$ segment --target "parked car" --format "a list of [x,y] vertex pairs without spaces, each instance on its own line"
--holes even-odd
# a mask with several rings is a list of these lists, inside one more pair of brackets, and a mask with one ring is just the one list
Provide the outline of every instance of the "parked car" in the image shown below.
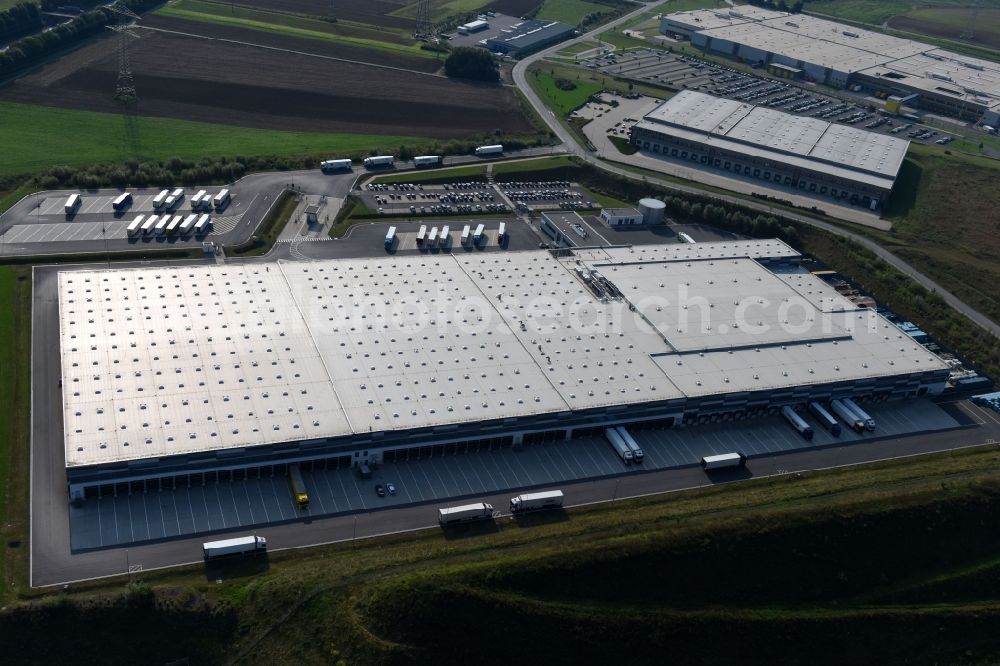
[[375,491],[378,497],[385,497],[386,493],[385,489],[382,484],[376,484],[375,489]]
[[390,483],[386,483],[386,489],[389,495],[395,495],[396,493],[396,489],[393,483],[389,482]]

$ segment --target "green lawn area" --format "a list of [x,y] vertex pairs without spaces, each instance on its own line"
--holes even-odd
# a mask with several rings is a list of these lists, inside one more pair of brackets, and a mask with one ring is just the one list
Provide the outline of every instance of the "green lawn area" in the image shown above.
[[586,15],[599,12],[609,12],[613,10],[613,6],[578,0],[546,0],[537,14],[537,18],[541,19],[561,21],[570,25],[578,26]]
[[26,0],[0,0],[0,12],[14,6],[15,5],[20,4]]
[[[489,5],[491,0],[430,0],[429,5],[430,18],[434,22],[439,22],[451,16],[469,14]],[[391,16],[406,18],[416,18],[418,2],[412,1],[404,4],[401,8],[391,12]]]
[[599,82],[583,80],[576,78],[584,76],[583,70],[570,70],[567,75],[575,78],[563,78],[575,87],[571,90],[565,90],[558,87],[556,83],[560,76],[551,74],[556,68],[547,64],[537,68],[530,69],[528,75],[529,81],[542,98],[548,107],[553,109],[561,116],[565,117],[584,104],[593,95],[605,89]]
[[149,117],[127,118],[114,114],[97,113],[0,102],[0,146],[0,174],[32,173],[57,165],[71,166],[136,159],[162,160],[177,157],[183,159],[245,155],[285,155],[289,156],[361,154],[375,148],[394,149],[401,145],[428,146],[433,140],[411,137],[269,131]]
[[599,45],[595,42],[586,41],[573,44],[566,48],[559,51],[557,55],[572,56],[597,47]]
[[892,17],[909,11],[917,1],[905,0],[807,0],[804,9],[808,12],[814,12],[875,25],[880,25],[885,21]]
[[5,407],[0,412],[0,534],[4,548],[0,563],[0,576],[4,589],[0,596],[0,600],[11,599],[24,585],[28,555],[28,464],[30,397],[30,344],[31,268],[27,266],[5,266],[0,266],[0,334],[6,342],[0,350],[0,403]]
[[221,4],[202,0],[180,0],[161,8],[157,13],[161,15],[224,25],[230,25],[287,35],[301,38],[327,41],[424,58],[434,58],[433,54],[420,48],[417,42],[407,44],[399,43],[399,35],[394,32],[388,32],[371,29],[358,29],[355,24],[342,25],[306,17]]
[[461,179],[480,179],[485,178],[486,165],[472,165],[440,169],[431,169],[424,171],[402,173],[375,177],[371,182],[388,183],[411,183],[444,182]]
[[872,234],[886,247],[937,281],[964,301],[996,321],[1000,321],[1000,231],[1000,189],[996,185],[1000,177],[1000,161],[945,152],[940,149],[912,144],[886,213],[894,226],[891,233]]

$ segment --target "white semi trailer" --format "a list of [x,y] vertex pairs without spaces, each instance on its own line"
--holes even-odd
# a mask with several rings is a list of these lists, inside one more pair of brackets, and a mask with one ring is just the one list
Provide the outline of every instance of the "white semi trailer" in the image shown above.
[[144,215],[137,215],[127,227],[127,236],[133,236],[141,232],[141,226],[145,217]]
[[349,159],[331,159],[321,162],[321,170],[325,171],[348,170],[352,170],[352,161]]
[[266,540],[264,537],[252,536],[246,536],[217,541],[203,543],[203,555],[206,560],[227,556],[241,555],[251,553],[266,551]]
[[841,427],[839,422],[818,402],[809,402],[809,410],[813,415],[833,436],[838,437],[841,433]]
[[635,460],[631,449],[615,428],[605,428],[605,435],[612,447],[625,464],[630,464]]
[[794,427],[805,440],[813,440],[814,432],[805,420],[790,406],[784,406],[781,411],[786,420]]
[[488,145],[480,146],[475,149],[475,155],[480,156],[503,154],[503,147],[500,143],[494,145]]
[[679,240],[685,243],[690,244],[696,244],[696,242],[691,236],[685,233],[681,232],[677,234]]
[[383,155],[381,156],[375,156],[364,158],[363,163],[365,168],[369,169],[383,167],[388,167],[394,165],[394,156],[390,155]]
[[423,168],[440,165],[442,162],[441,156],[435,155],[424,155],[420,156],[417,156],[413,158],[414,165],[418,168]]
[[160,191],[153,199],[153,207],[157,210],[161,208],[166,202],[167,197],[170,195],[170,191],[165,189]]
[[486,503],[477,503],[461,506],[445,508],[439,510],[439,523],[443,526],[458,523],[489,519],[493,517],[493,506]]
[[701,459],[701,464],[704,470],[708,471],[710,470],[726,468],[741,467],[745,465],[747,459],[745,455],[739,452],[730,453],[706,456]]
[[510,499],[510,509],[512,514],[522,513],[528,511],[562,507],[563,506],[564,496],[561,490],[522,494]]
[[865,424],[864,420],[860,418],[840,400],[835,399],[830,402],[832,411],[856,432],[862,432],[865,428]]
[[619,435],[632,452],[634,462],[638,463],[642,463],[644,459],[644,452],[625,427],[620,426],[615,429]]
[[856,414],[864,423],[865,429],[869,431],[875,431],[875,420],[872,418],[850,398],[844,398],[843,402],[845,406]]

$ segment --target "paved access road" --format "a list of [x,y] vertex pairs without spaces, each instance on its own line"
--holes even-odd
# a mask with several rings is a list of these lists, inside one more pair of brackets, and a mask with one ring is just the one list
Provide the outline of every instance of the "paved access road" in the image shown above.
[[[780,215],[815,227],[839,236],[851,239],[868,249],[897,269],[926,288],[939,294],[952,307],[995,336],[1000,337],[1000,325],[962,301],[955,295],[872,240],[832,224],[804,215],[783,210],[777,211],[767,204],[730,196],[709,193],[697,187],[682,185],[646,176],[646,181],[668,189],[707,197],[757,210],[763,213]],[[636,175],[628,170],[613,166],[599,159],[588,151],[544,103],[527,81],[526,73],[530,65],[572,44],[593,39],[592,33],[587,33],[567,42],[563,42],[524,58],[515,65],[512,73],[515,83],[538,113],[562,142],[569,152],[598,168],[607,172],[635,179]],[[601,30],[612,29],[631,20],[657,4],[648,3],[605,26]]]

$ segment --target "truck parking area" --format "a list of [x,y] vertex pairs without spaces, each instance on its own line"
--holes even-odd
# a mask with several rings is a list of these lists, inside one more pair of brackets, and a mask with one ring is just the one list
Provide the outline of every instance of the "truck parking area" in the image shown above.
[[[71,545],[74,551],[113,547],[134,543],[346,513],[353,513],[463,497],[474,498],[490,493],[526,488],[547,487],[588,479],[696,465],[703,456],[738,451],[752,457],[825,446],[840,445],[958,427],[959,423],[941,408],[928,401],[865,405],[879,423],[875,434],[857,434],[847,430],[838,439],[818,428],[813,441],[804,440],[778,415],[751,421],[737,421],[661,429],[627,428],[646,454],[642,465],[624,465],[604,436],[589,436],[568,441],[551,441],[514,448],[498,444],[433,446],[407,451],[406,456],[374,468],[371,478],[361,480],[356,469],[331,463],[302,464],[301,471],[311,501],[306,509],[296,508],[284,468],[227,476],[225,472],[196,475],[182,481],[121,486],[70,510]],[[397,492],[381,497],[376,493],[376,483],[385,487],[391,482]]]

